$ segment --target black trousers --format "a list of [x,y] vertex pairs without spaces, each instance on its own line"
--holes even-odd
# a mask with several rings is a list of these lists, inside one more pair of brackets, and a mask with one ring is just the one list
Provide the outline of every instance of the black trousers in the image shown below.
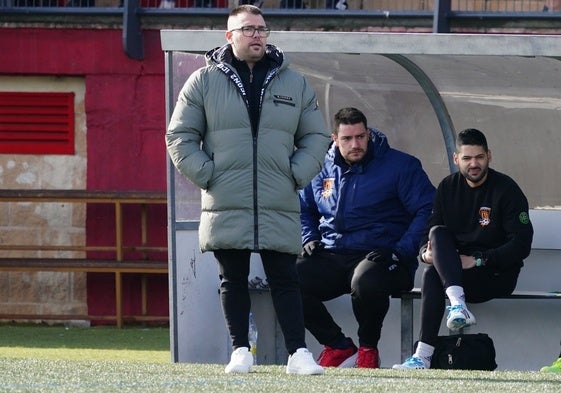
[[484,266],[463,270],[458,252],[456,247],[454,235],[444,226],[434,226],[429,233],[429,238],[432,248],[433,264],[427,265],[422,276],[422,291],[420,315],[421,324],[420,335],[420,341],[434,346],[445,310],[445,289],[451,286],[460,286],[464,288],[466,302],[473,303],[481,303],[502,296],[509,295],[514,291],[520,271],[520,267],[505,271],[500,271]]
[[[296,255],[264,250],[260,254],[266,276],[270,287],[273,305],[284,337],[286,349],[290,355],[300,348],[306,347],[305,340],[305,330],[299,284],[295,266]],[[221,283],[220,288],[220,297],[224,315],[234,349],[241,347],[249,347],[248,336],[249,313],[251,306],[248,288],[248,279],[250,267],[250,258],[251,252],[247,250],[219,250],[214,252],[215,257],[218,263]]]
[[385,263],[373,262],[365,258],[366,253],[347,255],[338,254],[322,251],[306,257],[299,257],[297,261],[297,269],[300,280],[304,308],[305,324],[310,333],[317,339],[320,344],[333,346],[345,337],[341,329],[333,319],[323,302],[336,298],[344,294],[351,294],[352,309],[359,326],[358,331],[359,345],[377,348],[381,333],[383,322],[389,308],[391,294],[406,290],[410,290],[413,286],[413,279],[406,268],[392,262],[390,253],[390,260]]

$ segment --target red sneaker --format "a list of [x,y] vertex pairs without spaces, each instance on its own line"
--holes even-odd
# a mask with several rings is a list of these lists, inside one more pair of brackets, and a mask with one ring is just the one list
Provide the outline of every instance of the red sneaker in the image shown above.
[[[357,348],[354,344],[350,338],[348,339],[350,346],[345,349],[336,349],[326,345],[323,350],[320,354],[318,358],[318,364],[324,367],[344,367],[341,365],[348,363],[349,360],[354,366],[354,359],[356,356]],[[351,368],[352,366],[346,366]]]
[[379,353],[378,349],[370,347],[361,346],[358,350],[358,354],[356,363],[356,367],[361,368],[380,368],[380,360]]

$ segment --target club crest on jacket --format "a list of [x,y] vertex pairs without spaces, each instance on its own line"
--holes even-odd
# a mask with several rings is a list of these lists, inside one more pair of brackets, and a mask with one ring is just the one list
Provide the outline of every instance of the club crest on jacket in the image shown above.
[[321,192],[322,197],[326,199],[330,197],[332,195],[334,183],[334,178],[326,178],[324,179],[323,180],[323,185],[322,194]]
[[490,221],[491,212],[491,208],[487,207],[480,207],[479,212],[479,222],[481,226],[485,226],[489,225]]

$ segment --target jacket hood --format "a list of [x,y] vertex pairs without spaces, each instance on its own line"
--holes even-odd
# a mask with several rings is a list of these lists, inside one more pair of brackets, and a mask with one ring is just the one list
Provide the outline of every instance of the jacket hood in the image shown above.
[[[389,143],[385,134],[378,130],[373,128],[367,128],[370,132],[370,139],[368,143],[368,149],[366,154],[359,164],[367,163],[374,158],[382,155],[390,149]],[[331,160],[337,165],[342,166],[346,164],[334,142],[331,142],[326,158],[326,159]]]
[[[207,65],[215,65],[223,63],[232,64],[233,54],[232,46],[228,43],[220,47],[217,47],[206,52],[205,57]],[[284,68],[288,67],[289,63],[288,59],[282,50],[275,46],[270,44],[266,44],[265,55],[271,63],[279,67]]]

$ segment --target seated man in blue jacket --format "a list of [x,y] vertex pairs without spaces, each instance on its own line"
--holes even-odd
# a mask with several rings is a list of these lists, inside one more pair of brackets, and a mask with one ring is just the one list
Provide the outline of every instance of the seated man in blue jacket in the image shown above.
[[[380,368],[378,347],[383,321],[389,308],[391,294],[409,290],[413,287],[415,272],[418,266],[417,253],[422,233],[432,209],[434,188],[417,158],[391,148],[384,134],[368,127],[365,115],[356,108],[343,108],[335,115],[331,146],[326,156],[322,170],[300,194],[303,251],[297,262],[304,307],[305,327],[325,347],[318,360],[323,367],[347,367]],[[358,349],[335,322],[323,302],[351,293],[352,308],[358,323]]]

